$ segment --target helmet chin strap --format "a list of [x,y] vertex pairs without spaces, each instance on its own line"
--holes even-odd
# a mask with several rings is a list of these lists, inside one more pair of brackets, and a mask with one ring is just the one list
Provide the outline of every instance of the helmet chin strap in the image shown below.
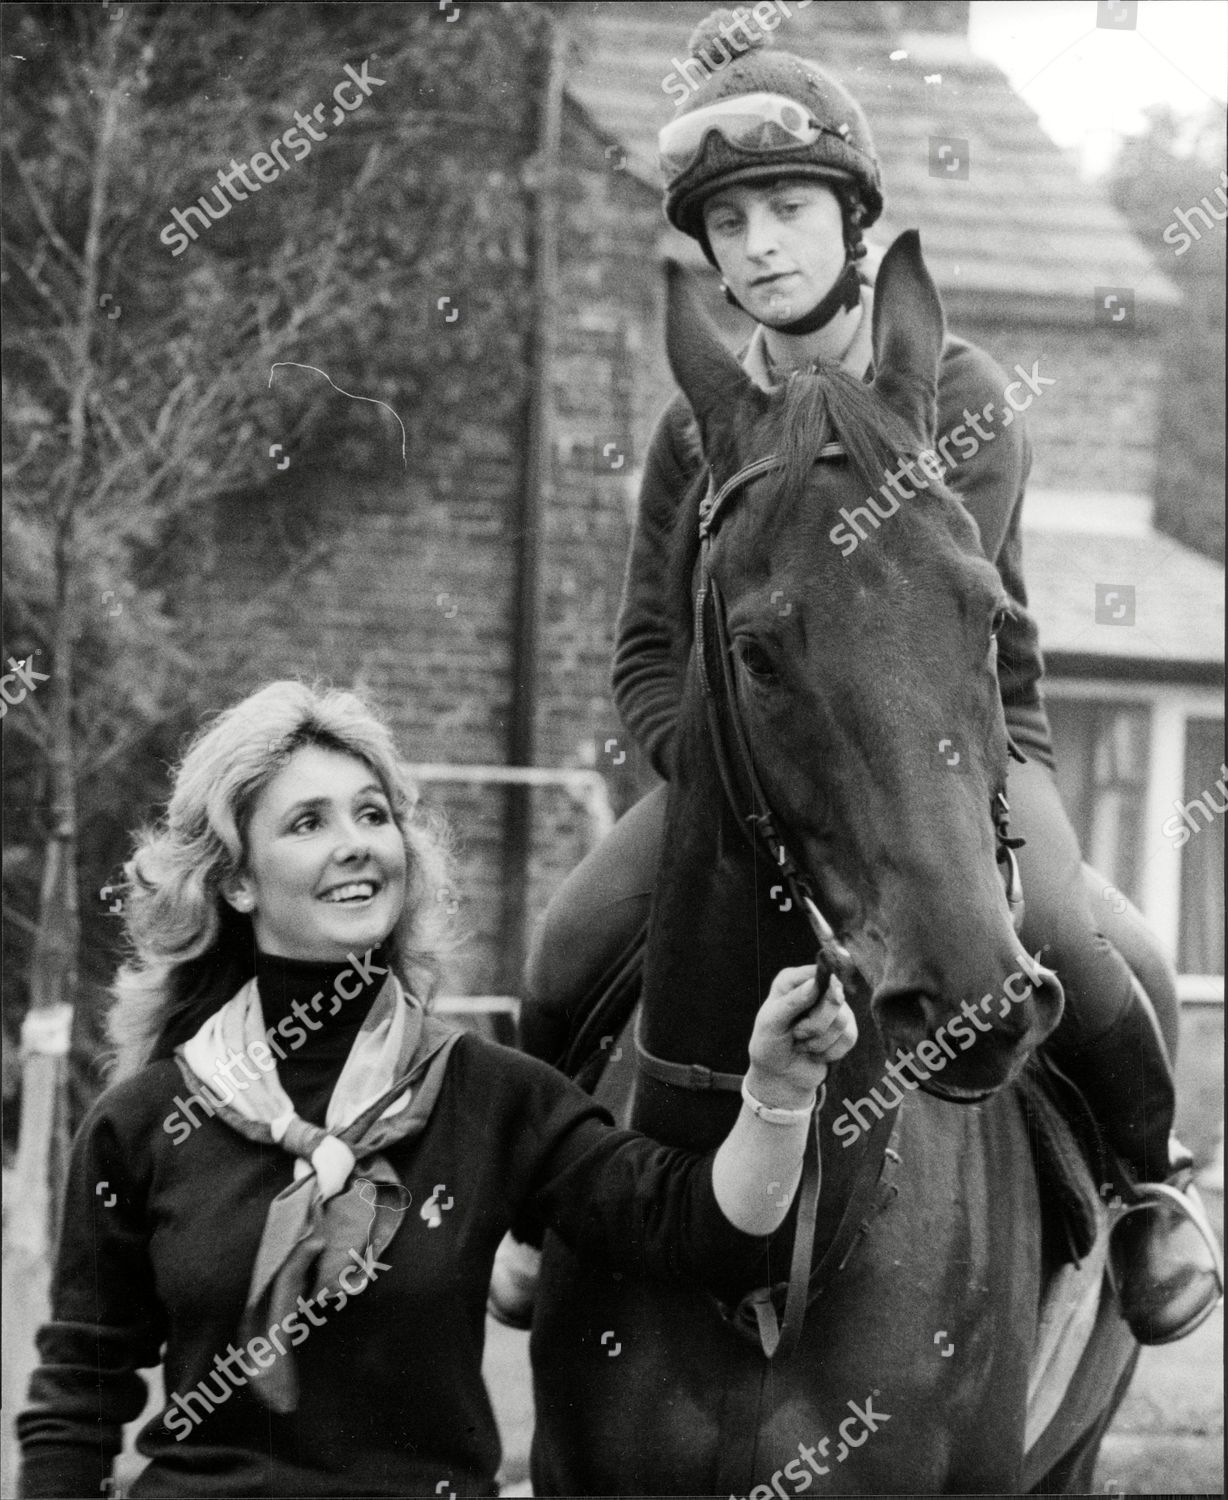
[[[828,293],[806,314],[790,323],[766,325],[781,333],[793,336],[807,335],[827,326],[839,312],[852,310],[860,301],[860,283],[854,259],[849,258]],[[726,286],[725,295],[732,304],[746,311]]]

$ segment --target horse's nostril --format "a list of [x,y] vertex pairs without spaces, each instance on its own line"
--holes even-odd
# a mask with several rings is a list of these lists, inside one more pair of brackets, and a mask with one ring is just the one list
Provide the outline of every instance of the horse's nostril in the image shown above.
[[1039,1032],[1037,1041],[1042,1040],[1055,1029],[1063,1013],[1065,1002],[1063,986],[1055,973],[1039,964],[1030,980],[1036,1019],[1035,1024]]
[[920,989],[885,991],[874,998],[874,1008],[881,1028],[885,1036],[902,1039],[912,1043],[929,1035],[932,1029],[932,1019],[937,1008],[935,999]]

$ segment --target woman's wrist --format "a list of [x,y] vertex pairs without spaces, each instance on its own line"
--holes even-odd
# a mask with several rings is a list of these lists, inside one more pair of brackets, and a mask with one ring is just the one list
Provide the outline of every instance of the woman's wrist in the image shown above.
[[769,1126],[790,1128],[807,1127],[813,1115],[814,1104],[797,1108],[781,1108],[768,1106],[754,1096],[743,1079],[741,1092],[744,1103],[753,1116]]
[[812,1110],[818,1089],[795,1085],[777,1075],[764,1072],[752,1062],[743,1079],[743,1094],[749,1093],[754,1100],[771,1110],[799,1111]]

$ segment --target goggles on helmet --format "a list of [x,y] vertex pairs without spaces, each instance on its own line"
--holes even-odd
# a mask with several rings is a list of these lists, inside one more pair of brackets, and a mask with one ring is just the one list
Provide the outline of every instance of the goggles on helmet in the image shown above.
[[825,133],[846,141],[851,130],[847,124],[835,131],[819,123],[809,111],[788,96],[770,93],[756,93],[734,96],[677,117],[662,128],[657,139],[661,169],[671,181],[688,169],[699,157],[709,134],[715,131],[733,148],[753,154],[806,149]]

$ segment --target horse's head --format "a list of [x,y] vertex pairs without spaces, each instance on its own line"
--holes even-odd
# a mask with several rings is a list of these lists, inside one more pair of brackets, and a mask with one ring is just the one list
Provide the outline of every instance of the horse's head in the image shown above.
[[[903,1048],[921,1063],[929,1091],[955,1100],[981,1097],[1009,1080],[1061,1016],[1062,994],[1055,977],[1027,955],[1016,936],[1004,887],[1000,817],[1009,751],[996,671],[996,634],[1010,603],[995,567],[983,556],[975,523],[940,477],[933,455],[943,314],[914,232],[893,244],[878,275],[874,313],[875,379],[871,387],[834,368],[795,377],[782,389],[765,394],[726,350],[677,275],[671,283],[668,343],[673,370],[698,420],[715,492],[753,461],[775,455],[781,463],[736,485],[713,518],[704,571],[716,582],[730,669],[721,711],[735,710],[761,787],[785,839],[870,989],[872,1009],[890,1056]],[[712,638],[696,648],[713,662]]]

